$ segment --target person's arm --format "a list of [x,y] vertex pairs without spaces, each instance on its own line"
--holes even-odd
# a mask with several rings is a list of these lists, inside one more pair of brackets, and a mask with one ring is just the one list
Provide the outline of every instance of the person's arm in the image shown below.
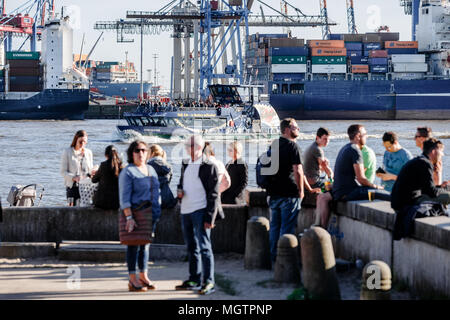
[[152,211],[152,218],[154,223],[159,220],[161,213],[161,209],[159,200],[160,196],[160,186],[159,182],[158,177],[155,170],[150,166],[148,166],[151,181],[150,190],[151,195]]
[[132,215],[131,204],[132,180],[132,178],[130,177],[127,169],[124,169],[119,176],[119,195],[120,209],[121,207],[126,218],[126,228],[130,233],[136,227],[136,223]]
[[383,189],[383,187],[376,185],[370,182],[366,177],[364,171],[364,165],[359,163],[358,163],[353,164],[353,165],[355,173],[356,179],[362,186],[366,186],[375,189]]
[[419,169],[418,168],[417,177],[418,181],[422,181],[423,182],[422,187],[422,194],[426,194],[427,195],[431,198],[435,198],[441,193],[441,189],[437,187],[437,186],[434,181],[434,176],[435,172],[432,168],[421,165]]
[[298,188],[299,192],[299,196],[302,200],[304,197],[304,182],[306,179],[304,178],[303,167],[301,164],[294,164],[293,166],[294,178]]
[[231,179],[229,174],[226,169],[225,169],[223,174],[221,174],[220,179],[220,185],[219,192],[222,193],[226,190],[231,186]]
[[61,174],[64,178],[66,186],[72,185],[74,181],[79,181],[79,177],[77,177],[75,173],[70,172],[70,168],[69,159],[68,149],[64,149],[61,159],[61,165],[60,172]]
[[441,185],[442,183],[442,162],[441,160],[434,166],[433,175],[433,180],[435,185]]
[[102,163],[97,171],[92,177],[91,179],[92,183],[96,183],[99,182],[103,173],[104,167],[104,165],[106,164]]
[[324,158],[320,157],[322,158],[318,158],[319,166],[321,169],[321,170],[325,172],[329,178],[333,179],[334,177],[334,175],[332,169],[330,168],[328,159]]

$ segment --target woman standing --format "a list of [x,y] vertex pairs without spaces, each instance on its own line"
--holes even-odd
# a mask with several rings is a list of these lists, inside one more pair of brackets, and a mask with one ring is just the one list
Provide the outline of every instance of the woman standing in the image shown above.
[[80,199],[79,186],[80,180],[95,174],[93,167],[93,159],[92,152],[86,146],[88,141],[88,137],[86,131],[82,130],[77,131],[69,148],[65,149],[62,156],[61,165],[61,173],[64,178],[66,189],[66,194],[69,206],[76,206]]
[[241,143],[237,141],[231,143],[227,149],[228,153],[232,160],[226,164],[226,169],[230,176],[231,180],[231,186],[226,190],[222,193],[221,198],[223,204],[240,204],[245,202],[244,195],[244,191],[247,185],[248,181],[248,166],[242,158],[242,150],[243,148]]
[[167,162],[165,153],[161,146],[154,144],[150,146],[150,159],[147,163],[152,166],[158,175],[158,179],[160,184],[161,204],[161,208],[173,208],[177,203],[177,201],[173,195],[171,190],[169,186],[173,175],[172,168],[168,162]]
[[412,159],[412,155],[409,151],[405,149],[399,144],[397,135],[393,132],[387,132],[382,136],[383,144],[386,149],[383,159],[383,164],[385,173],[377,173],[377,176],[382,179],[382,184],[385,190],[391,192],[394,184],[401,169],[408,161]]
[[117,150],[113,145],[106,146],[105,153],[106,161],[102,162],[97,172],[92,178],[93,183],[98,183],[98,188],[94,195],[93,200],[94,206],[100,208],[107,210],[115,210],[119,208],[119,195],[118,178],[123,166]]
[[[147,276],[149,252],[149,246],[152,236],[152,227],[154,227],[160,216],[161,211],[159,201],[159,187],[158,176],[152,167],[147,165],[148,155],[148,147],[145,142],[137,140],[131,143],[127,151],[128,162],[128,166],[123,169],[119,176],[119,191],[120,207],[123,211],[120,221],[126,221],[126,224],[121,222],[119,231],[122,243],[128,244],[127,251],[127,261],[129,276],[129,282],[128,286],[130,291],[138,291],[155,290],[156,288]],[[136,276],[136,262],[140,271],[138,279]],[[151,216],[152,223],[147,222]],[[137,235],[140,240],[135,240]]]

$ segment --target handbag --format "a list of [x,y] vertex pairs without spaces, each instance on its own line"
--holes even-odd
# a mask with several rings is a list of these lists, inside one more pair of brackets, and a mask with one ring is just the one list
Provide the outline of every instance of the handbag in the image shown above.
[[152,210],[151,205],[143,209],[138,208],[132,210],[132,214],[135,221],[137,225],[132,232],[128,232],[126,228],[126,218],[124,213],[122,212],[119,213],[119,236],[121,244],[134,246],[139,245],[144,245],[153,242],[153,233]]

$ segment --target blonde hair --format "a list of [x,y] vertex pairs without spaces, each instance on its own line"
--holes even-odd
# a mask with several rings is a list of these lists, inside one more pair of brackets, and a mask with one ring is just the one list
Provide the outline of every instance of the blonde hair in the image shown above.
[[160,146],[157,144],[152,144],[150,147],[150,154],[152,157],[159,156],[164,158],[165,153],[161,146]]
[[238,158],[242,155],[243,148],[242,144],[238,141],[233,141],[235,142],[230,143],[229,148],[229,150],[233,150],[236,154]]

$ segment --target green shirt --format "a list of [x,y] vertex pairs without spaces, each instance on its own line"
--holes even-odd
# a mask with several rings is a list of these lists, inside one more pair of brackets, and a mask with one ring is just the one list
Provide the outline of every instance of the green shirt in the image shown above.
[[361,150],[361,152],[362,152],[364,165],[365,173],[366,178],[372,183],[374,182],[376,174],[376,156],[374,151],[366,145],[365,144]]

